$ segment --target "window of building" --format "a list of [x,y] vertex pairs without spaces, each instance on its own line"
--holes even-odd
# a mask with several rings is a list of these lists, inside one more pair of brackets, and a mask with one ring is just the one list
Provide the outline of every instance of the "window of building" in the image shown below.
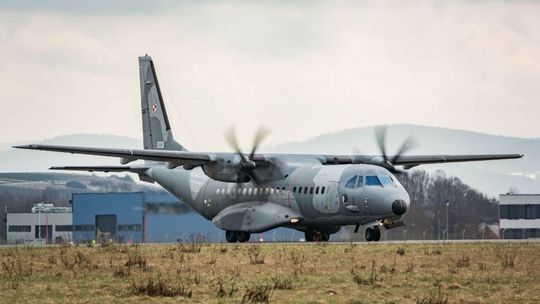
[[42,226],[36,225],[35,228],[35,238],[45,238],[52,235],[52,225],[40,225]]
[[526,219],[534,219],[538,218],[538,213],[537,215],[535,205],[526,205]]
[[142,225],[138,224],[132,224],[130,225],[118,225],[118,230],[121,231],[142,231]]
[[94,225],[75,225],[74,228],[75,231],[94,231],[95,229]]
[[8,229],[9,232],[31,232],[31,226],[29,225],[10,225]]
[[353,176],[355,177],[350,178],[345,185],[345,188],[349,188],[351,189],[355,188],[355,187],[357,180],[358,176]]
[[366,185],[369,186],[382,186],[381,182],[380,181],[377,176],[366,176]]
[[73,226],[71,225],[56,225],[55,228],[56,231],[59,232],[69,232],[73,231]]

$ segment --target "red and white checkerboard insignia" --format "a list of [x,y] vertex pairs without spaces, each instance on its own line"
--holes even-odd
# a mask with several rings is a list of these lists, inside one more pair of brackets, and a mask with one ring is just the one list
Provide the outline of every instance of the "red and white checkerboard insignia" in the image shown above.
[[152,107],[151,111],[152,109],[152,113],[158,112],[157,111],[157,104],[153,104]]

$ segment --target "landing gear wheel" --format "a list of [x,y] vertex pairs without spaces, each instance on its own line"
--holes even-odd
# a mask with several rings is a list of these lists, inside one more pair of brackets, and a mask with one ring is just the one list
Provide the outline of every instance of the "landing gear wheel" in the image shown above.
[[365,232],[365,237],[366,241],[370,242],[373,241],[379,241],[381,236],[381,233],[379,228],[367,228]]
[[329,240],[330,234],[314,230],[306,230],[305,233],[305,240],[308,242],[325,242]]
[[237,232],[236,233],[236,237],[237,241],[242,243],[244,242],[248,242],[250,238],[250,233],[245,232],[241,231]]
[[237,236],[235,232],[227,230],[225,234],[227,242],[232,243],[236,243],[237,241]]

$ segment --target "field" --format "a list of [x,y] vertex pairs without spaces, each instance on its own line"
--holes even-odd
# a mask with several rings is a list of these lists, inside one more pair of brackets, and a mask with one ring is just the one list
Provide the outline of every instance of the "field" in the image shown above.
[[319,243],[315,244],[218,244],[181,243],[168,245],[127,245],[43,247],[0,247],[1,278],[0,303],[136,303],[140,302],[163,303],[224,303],[255,302],[288,303],[539,303],[540,297],[540,243],[390,244]]

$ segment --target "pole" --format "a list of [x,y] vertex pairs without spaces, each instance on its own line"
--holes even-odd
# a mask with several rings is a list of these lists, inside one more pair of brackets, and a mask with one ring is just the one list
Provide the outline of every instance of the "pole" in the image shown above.
[[38,203],[37,207],[38,205],[38,240],[41,240],[41,209]]
[[440,240],[440,233],[439,218],[439,208],[437,208],[437,240]]
[[446,204],[446,238],[448,241],[449,237],[449,207],[450,203],[449,200]]

